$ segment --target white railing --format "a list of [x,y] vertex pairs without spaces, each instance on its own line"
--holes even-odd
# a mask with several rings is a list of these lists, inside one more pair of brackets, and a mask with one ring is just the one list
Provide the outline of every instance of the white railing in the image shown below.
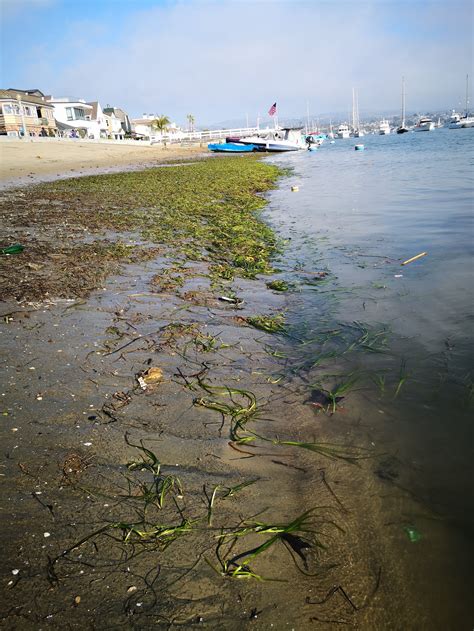
[[117,140],[101,138],[92,139],[88,138],[53,137],[29,136],[25,139],[13,136],[0,135],[0,142],[5,142],[12,141],[49,143],[53,142],[105,144],[122,144],[138,146],[147,146],[155,144],[205,143],[211,140],[225,139],[227,137],[244,137],[249,136],[269,130],[269,128],[263,129],[255,127],[211,130],[188,132],[178,132],[173,134],[153,135],[147,140],[128,139]]
[[250,136],[263,130],[257,127],[247,127],[243,128],[223,129],[188,132],[179,132],[175,134],[166,133],[161,135],[151,135],[151,144],[160,143],[201,142],[206,142],[215,139],[224,139],[227,137],[241,137]]

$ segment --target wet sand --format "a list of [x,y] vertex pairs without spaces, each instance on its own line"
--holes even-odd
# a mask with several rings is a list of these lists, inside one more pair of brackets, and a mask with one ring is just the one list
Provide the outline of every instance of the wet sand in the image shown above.
[[42,181],[51,181],[60,177],[76,177],[80,175],[120,171],[126,167],[139,168],[189,158],[195,159],[198,154],[208,155],[207,147],[197,145],[185,147],[177,145],[169,145],[165,148],[159,145],[107,143],[98,143],[67,140],[47,141],[38,141],[2,140],[0,144],[0,190],[14,186],[29,184]]
[[[406,490],[412,484],[398,458],[375,452],[378,428],[365,420],[379,413],[363,396],[352,392],[348,403],[341,401],[334,414],[309,395],[312,387],[289,369],[298,341],[250,327],[249,316],[280,314],[299,301],[298,292],[280,293],[267,289],[268,277],[229,280],[215,288],[207,262],[180,259],[180,284],[163,282],[177,262],[176,253],[165,247],[151,257],[127,262],[118,274],[101,277],[100,286],[80,299],[22,297],[1,303],[2,363],[2,441],[5,457],[0,479],[4,487],[1,510],[4,539],[1,563],[5,602],[0,611],[6,629],[47,628],[225,629],[328,630],[345,626],[363,629],[448,628],[444,619],[435,627],[428,613],[417,606],[417,595],[404,575],[407,555],[423,559],[423,543],[407,544],[406,516],[420,511],[419,504]],[[27,201],[19,191],[8,196],[7,208],[15,208],[15,197],[35,215],[42,212],[32,202],[55,201],[44,188],[36,200]],[[136,233],[108,233],[103,238],[121,240],[136,248],[146,245]],[[18,216],[20,230],[44,235],[44,228],[25,224],[28,213]],[[77,243],[85,239],[66,221],[67,238]],[[436,521],[431,535],[442,540],[443,521]],[[222,293],[239,297],[235,303],[221,300]],[[58,267],[67,267],[63,258],[52,259]],[[30,273],[41,275],[32,258]],[[291,525],[284,537],[274,535]],[[270,540],[268,549],[255,552]]]

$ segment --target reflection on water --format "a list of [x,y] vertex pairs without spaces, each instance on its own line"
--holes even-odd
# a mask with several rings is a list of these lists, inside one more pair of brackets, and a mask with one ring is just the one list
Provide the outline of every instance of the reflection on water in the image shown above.
[[[474,477],[472,405],[474,374],[472,365],[473,335],[472,253],[474,248],[473,175],[474,130],[439,130],[431,133],[365,137],[365,152],[354,152],[355,140],[340,140],[331,146],[328,142],[318,151],[269,158],[280,164],[293,167],[295,173],[270,195],[269,220],[290,240],[283,260],[279,262],[282,275],[297,286],[295,306],[288,315],[297,352],[293,361],[294,372],[305,375],[323,402],[334,406],[338,395],[363,401],[360,413],[378,446],[401,459],[410,472],[410,492],[419,502],[420,512],[446,524],[441,539],[423,522],[427,542],[423,560],[406,559],[404,572],[429,572],[432,580],[444,585],[443,606],[455,609],[456,590],[472,581],[466,560],[473,553],[474,515],[472,484]],[[399,263],[424,251],[428,255],[404,267]],[[425,586],[427,604],[440,596]],[[468,614],[465,608],[458,621],[465,624]],[[293,185],[299,186],[299,193],[290,192]]]

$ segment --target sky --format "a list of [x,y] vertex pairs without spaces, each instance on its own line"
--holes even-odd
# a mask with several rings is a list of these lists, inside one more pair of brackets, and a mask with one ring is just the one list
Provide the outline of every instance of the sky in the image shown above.
[[238,119],[254,124],[258,115],[264,120],[271,105],[276,101],[280,118],[305,117],[308,109],[312,118],[332,112],[347,118],[352,109],[352,88],[357,89],[360,113],[397,112],[400,108],[402,75],[405,79],[407,113],[464,108],[467,73],[473,85],[473,0],[1,0],[1,88],[37,89],[55,96],[72,96],[124,108],[132,118],[147,113],[167,116],[173,121],[184,124],[189,113],[195,117],[197,127]]

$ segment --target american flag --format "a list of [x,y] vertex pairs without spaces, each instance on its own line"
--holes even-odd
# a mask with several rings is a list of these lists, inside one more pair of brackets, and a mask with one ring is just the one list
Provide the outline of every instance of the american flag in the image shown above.
[[268,111],[268,113],[270,116],[274,116],[276,112],[277,106],[276,101],[270,108]]

